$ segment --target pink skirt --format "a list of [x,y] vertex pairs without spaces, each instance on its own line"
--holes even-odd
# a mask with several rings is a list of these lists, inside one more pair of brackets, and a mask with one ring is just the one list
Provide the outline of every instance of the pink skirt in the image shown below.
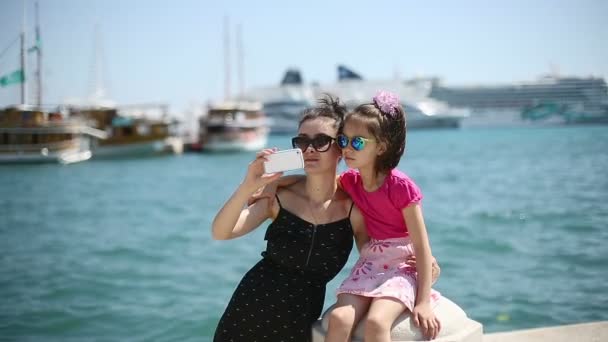
[[[401,301],[411,312],[414,307],[417,288],[417,274],[415,268],[405,264],[407,257],[415,253],[410,238],[405,238],[393,238],[382,240],[371,239],[361,250],[360,257],[349,275],[342,283],[338,289],[337,294],[345,293],[369,297],[390,297]],[[440,297],[439,292],[431,289],[431,303],[433,308]]]

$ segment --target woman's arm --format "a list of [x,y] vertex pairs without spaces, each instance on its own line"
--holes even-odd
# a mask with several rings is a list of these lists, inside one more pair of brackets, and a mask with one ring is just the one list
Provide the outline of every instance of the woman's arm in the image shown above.
[[[369,240],[369,236],[368,236],[364,220],[362,215],[358,208],[357,208],[355,204],[352,208],[352,211],[350,215],[350,220],[353,231],[354,236],[358,251],[360,252],[362,248]],[[350,210],[350,204],[348,209]],[[347,201],[351,203],[353,202]]]
[[246,234],[253,230],[263,223],[267,219],[272,217],[271,213],[270,200],[265,198],[242,210],[251,192],[239,187],[218,213],[214,219],[212,226],[212,234],[214,239],[219,240],[226,240],[235,238]]
[[232,239],[246,234],[256,228],[267,219],[272,216],[271,208],[269,199],[262,200],[244,209],[248,199],[257,189],[279,178],[282,173],[268,174],[264,174],[263,168],[263,164],[267,155],[273,152],[268,149],[260,152],[256,155],[256,159],[250,163],[246,177],[214,218],[212,226],[212,235],[215,240],[223,240]]

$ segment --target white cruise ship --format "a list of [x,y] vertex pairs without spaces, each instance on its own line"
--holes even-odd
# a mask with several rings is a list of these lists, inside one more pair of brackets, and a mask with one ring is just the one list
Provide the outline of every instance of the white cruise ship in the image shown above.
[[436,99],[447,103],[452,107],[470,109],[470,115],[463,123],[467,126],[526,125],[549,124],[579,124],[608,123],[608,89],[604,79],[591,77],[587,78],[547,76],[535,82],[530,82],[508,85],[468,86],[444,86],[435,78],[430,96]]
[[316,100],[326,93],[337,96],[351,109],[362,103],[369,103],[378,90],[388,90],[398,94],[407,113],[407,121],[409,129],[428,128],[458,128],[464,118],[468,116],[468,109],[453,109],[444,102],[428,97],[431,87],[430,82],[411,82],[400,79],[382,80],[364,80],[361,76],[344,66],[339,65],[337,69],[338,73],[338,81],[334,83],[324,84],[313,83],[305,85],[299,69],[288,69],[279,86],[252,89],[240,98],[263,102],[264,110],[271,122],[271,134],[292,134],[297,131],[297,125],[299,116],[303,110],[316,104]]

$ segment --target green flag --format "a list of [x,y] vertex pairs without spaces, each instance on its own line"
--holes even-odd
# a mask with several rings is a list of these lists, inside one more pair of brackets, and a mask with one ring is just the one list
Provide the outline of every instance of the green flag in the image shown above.
[[3,75],[5,76],[0,77],[0,87],[4,87],[12,84],[25,82],[24,81],[24,76],[23,71],[24,70],[20,69],[9,74]]

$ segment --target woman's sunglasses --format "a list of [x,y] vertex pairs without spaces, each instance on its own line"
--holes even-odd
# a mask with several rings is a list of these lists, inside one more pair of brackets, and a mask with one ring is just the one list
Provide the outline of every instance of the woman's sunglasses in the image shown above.
[[376,140],[372,139],[366,138],[360,136],[356,136],[351,138],[343,134],[341,134],[336,138],[338,146],[342,149],[346,148],[350,141],[350,144],[354,150],[359,151],[363,150],[367,142],[374,141]]
[[292,144],[293,148],[299,148],[304,152],[310,145],[318,152],[324,152],[328,151],[331,145],[335,138],[329,136],[324,134],[317,134],[314,138],[310,138],[306,136],[297,136],[292,138]]

